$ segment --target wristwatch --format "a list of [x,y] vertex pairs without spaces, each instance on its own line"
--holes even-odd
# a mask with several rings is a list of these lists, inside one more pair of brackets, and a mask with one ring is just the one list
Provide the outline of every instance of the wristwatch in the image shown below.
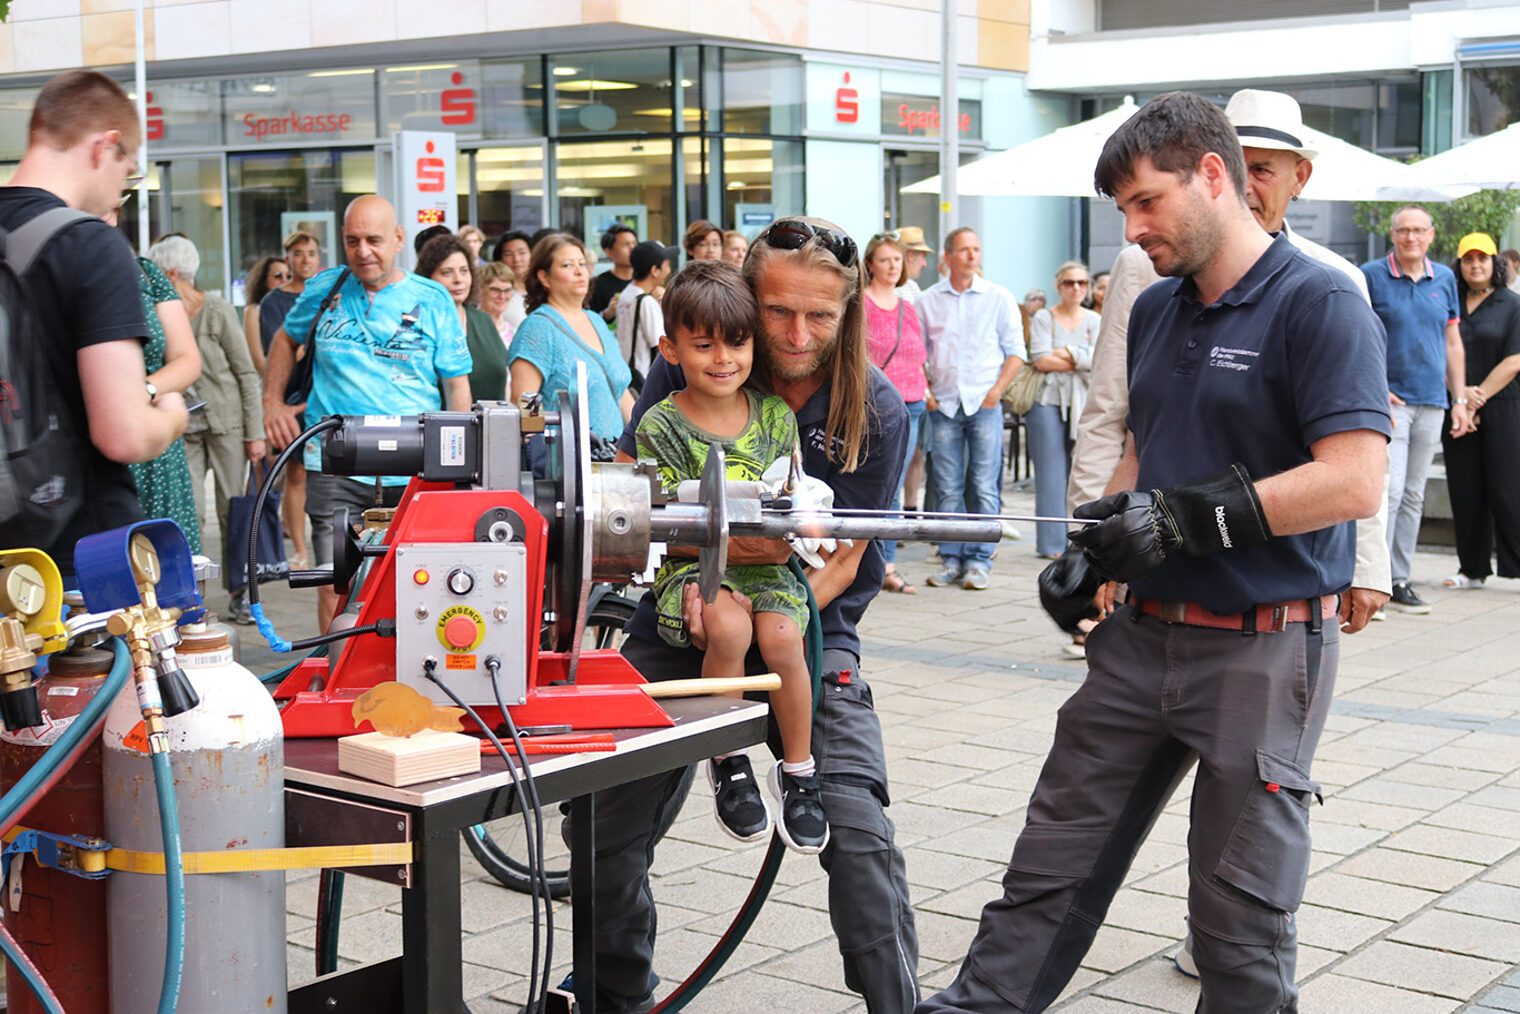
[[146,381],[145,385],[149,398],[150,404],[156,400],[159,392],[155,384],[151,381]]

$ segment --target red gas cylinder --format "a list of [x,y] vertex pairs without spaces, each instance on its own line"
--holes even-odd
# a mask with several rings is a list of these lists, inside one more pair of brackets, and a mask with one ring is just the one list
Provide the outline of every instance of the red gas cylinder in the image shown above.
[[[0,893],[5,925],[37,966],[69,1014],[109,1014],[106,881],[83,879],[39,865],[30,855],[20,862],[20,897],[13,891],[18,863],[13,857],[11,879]],[[79,715],[103,683],[114,659],[110,652],[82,646],[51,655],[48,674],[39,682],[39,696],[45,721],[43,727],[0,733],[0,785],[10,788]],[[22,826],[52,832],[104,836],[102,746],[98,736],[66,776],[21,819]],[[43,1010],[14,966],[6,975],[9,1014],[40,1014]]]

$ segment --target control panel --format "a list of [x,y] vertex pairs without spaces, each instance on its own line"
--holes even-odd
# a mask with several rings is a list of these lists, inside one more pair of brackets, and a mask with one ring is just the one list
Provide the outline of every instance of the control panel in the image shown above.
[[528,610],[526,547],[519,543],[405,544],[396,548],[396,672],[398,682],[411,686],[439,704],[450,705],[449,697],[423,675],[426,661],[434,660],[435,674],[469,705],[496,704],[487,659],[499,660],[497,675],[504,701],[510,706],[526,702]]

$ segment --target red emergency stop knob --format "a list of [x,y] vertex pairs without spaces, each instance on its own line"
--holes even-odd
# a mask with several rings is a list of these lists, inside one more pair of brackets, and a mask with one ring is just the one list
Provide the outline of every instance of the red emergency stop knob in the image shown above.
[[444,639],[447,647],[460,651],[466,650],[473,646],[479,633],[479,628],[477,624],[471,617],[464,615],[455,615],[446,621],[444,629]]

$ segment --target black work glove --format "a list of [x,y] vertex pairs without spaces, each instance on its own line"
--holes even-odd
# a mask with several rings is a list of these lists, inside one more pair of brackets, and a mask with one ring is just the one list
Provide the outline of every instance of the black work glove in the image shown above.
[[1083,549],[1089,562],[1105,580],[1129,582],[1152,571],[1168,557],[1177,553],[1197,557],[1225,549],[1242,548],[1264,542],[1273,536],[1247,470],[1237,463],[1222,472],[1197,481],[1147,492],[1127,491],[1079,506],[1074,513],[1079,518],[1103,519],[1099,524],[1082,527],[1068,538]]
[[1048,565],[1039,575],[1038,586],[1041,605],[1060,629],[1070,634],[1080,633],[1079,620],[1098,618],[1099,612],[1093,600],[1103,581],[1089,564],[1082,550],[1075,546],[1069,546],[1060,558]]

